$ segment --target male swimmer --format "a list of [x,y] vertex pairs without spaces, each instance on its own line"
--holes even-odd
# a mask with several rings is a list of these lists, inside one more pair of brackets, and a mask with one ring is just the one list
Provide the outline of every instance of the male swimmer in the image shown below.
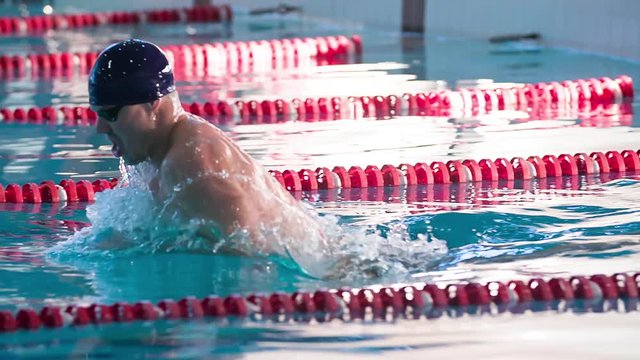
[[300,251],[300,245],[292,250],[295,244],[303,244],[308,237],[323,238],[322,229],[315,219],[253,159],[220,130],[199,117],[184,111],[175,87],[173,71],[163,51],[151,43],[136,38],[111,45],[100,54],[90,73],[89,84],[90,105],[98,115],[97,132],[108,136],[113,145],[112,150],[115,157],[122,157],[127,165],[133,165],[147,161],[158,173],[149,185],[155,198],[170,214],[169,218],[200,224],[199,234],[213,243],[223,242],[222,250],[247,255],[274,255],[293,256]]

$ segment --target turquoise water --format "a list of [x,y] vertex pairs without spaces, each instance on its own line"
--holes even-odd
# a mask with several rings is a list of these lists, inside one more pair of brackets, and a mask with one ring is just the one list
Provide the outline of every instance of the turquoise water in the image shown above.
[[[176,299],[192,295],[311,290],[323,287],[356,286],[425,281],[454,282],[638,271],[638,251],[640,178],[632,173],[614,177],[584,177],[491,186],[482,184],[382,189],[365,193],[319,193],[309,200],[314,209],[324,216],[334,216],[345,231],[378,231],[395,242],[384,243],[362,235],[354,244],[372,248],[383,271],[379,278],[366,278],[356,271],[334,281],[313,279],[270,260],[196,254],[180,251],[165,253],[120,253],[47,255],[46,250],[61,243],[87,222],[86,204],[0,206],[0,309],[37,308],[50,304]],[[396,324],[344,324],[340,322],[313,326],[261,323],[162,322],[0,335],[1,357],[65,358],[71,356],[130,358],[145,351],[157,357],[279,357],[302,352],[307,357],[441,356],[454,356],[474,351],[480,355],[503,356],[544,344],[550,355],[569,357],[599,354],[603,357],[631,357],[618,346],[629,345],[637,325],[636,317],[614,313],[577,316],[571,312],[561,315],[545,314],[422,321],[398,320]],[[50,49],[99,48],[122,35],[142,35],[164,43],[195,42],[205,39],[248,39],[362,32],[367,68],[351,68],[347,75],[328,67],[325,73],[303,76],[285,71],[271,76],[239,76],[228,79],[191,79],[178,83],[188,102],[223,92],[230,98],[296,93],[327,96],[346,86],[353,94],[428,86],[424,80],[446,80],[452,87],[456,80],[481,77],[504,81],[545,81],[627,74],[640,80],[640,65],[593,55],[550,49],[534,53],[495,55],[485,42],[430,36],[424,40],[389,33],[324,24],[294,17],[253,20],[241,15],[230,30],[220,26],[151,28],[84,31],[52,34],[47,42],[38,38],[2,39],[3,50],[13,53]],[[639,149],[637,115],[625,127],[613,121],[603,127],[583,127],[586,115],[559,119],[515,119],[513,113],[477,118],[404,117],[396,119],[228,126],[224,131],[268,168],[277,169],[341,165],[393,164],[460,158],[472,159],[631,149]],[[104,178],[118,175],[118,162],[110,155],[110,145],[90,128],[0,124],[0,183],[72,178]],[[23,79],[0,82],[0,106],[86,103],[85,76],[62,80]],[[441,248],[415,247],[421,241],[443,244]],[[407,65],[397,70],[388,70],[382,61]],[[569,351],[566,344],[580,344]]]

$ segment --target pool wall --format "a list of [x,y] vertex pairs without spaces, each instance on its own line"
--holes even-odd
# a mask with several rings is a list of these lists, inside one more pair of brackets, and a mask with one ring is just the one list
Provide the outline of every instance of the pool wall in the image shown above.
[[[599,53],[640,61],[640,24],[635,17],[640,11],[640,2],[633,0],[618,0],[605,2],[600,0],[540,0],[536,1],[524,0],[451,0],[447,1],[407,0],[402,1],[390,0],[331,0],[321,1],[299,0],[236,0],[228,3],[238,9],[270,8],[283,3],[304,8],[303,16],[318,17],[348,25],[363,25],[383,30],[401,30],[404,21],[414,23],[421,17],[416,17],[412,9],[424,9],[425,28],[427,32],[457,35],[476,38],[487,38],[492,36],[516,33],[539,32],[542,36],[544,45],[571,48],[590,52]],[[113,10],[189,6],[193,4],[193,0],[165,0],[132,2],[127,0],[95,0],[89,6],[94,9]],[[56,0],[55,5],[58,10],[72,9],[79,4],[74,0]],[[403,6],[409,9],[403,20]],[[214,1],[216,5],[225,1]]]
[[637,16],[640,12],[640,2],[631,0],[602,1],[594,0],[565,0],[561,1],[549,0],[528,1],[524,0],[488,0],[482,1],[461,0],[429,1],[426,12],[427,30],[481,38],[512,33],[537,32],[541,34],[545,44],[550,46],[565,47],[627,58],[640,61],[640,24],[637,20]]

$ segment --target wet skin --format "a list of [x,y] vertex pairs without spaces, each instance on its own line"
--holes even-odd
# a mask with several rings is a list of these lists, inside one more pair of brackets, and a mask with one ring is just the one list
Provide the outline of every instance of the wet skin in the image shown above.
[[[220,130],[197,116],[181,111],[175,112],[173,102],[166,98],[147,104],[140,104],[123,107],[118,113],[117,120],[111,123],[100,116],[96,131],[107,135],[114,145],[114,155],[123,157],[127,164],[135,164],[148,160],[159,172],[150,185],[157,201],[175,218],[200,221],[202,229],[199,233],[215,241],[220,237],[227,238],[242,235],[243,241],[225,243],[224,251],[251,255],[283,254],[288,251],[289,246],[321,233],[320,227],[290,194],[284,189],[253,159]],[[265,233],[265,229],[277,229],[278,242]]]

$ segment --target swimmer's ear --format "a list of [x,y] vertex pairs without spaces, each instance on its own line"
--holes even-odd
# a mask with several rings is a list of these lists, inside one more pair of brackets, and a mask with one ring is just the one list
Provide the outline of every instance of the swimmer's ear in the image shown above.
[[157,99],[149,103],[151,107],[152,112],[156,112],[159,109],[160,105],[161,99]]

